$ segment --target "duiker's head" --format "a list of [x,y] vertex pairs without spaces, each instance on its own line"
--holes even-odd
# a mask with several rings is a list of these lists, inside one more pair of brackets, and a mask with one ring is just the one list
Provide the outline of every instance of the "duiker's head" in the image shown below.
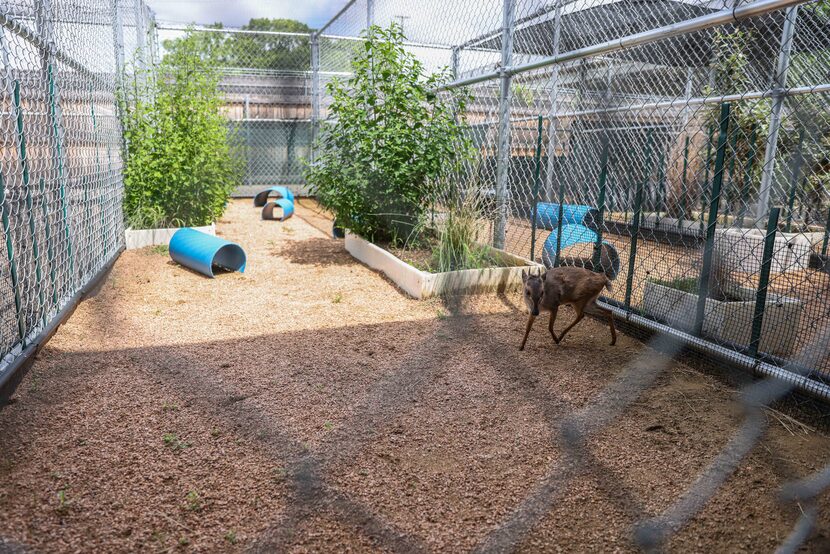
[[523,298],[531,316],[539,316],[540,304],[544,296],[545,273],[538,275],[533,275],[524,270],[522,271],[523,289]]

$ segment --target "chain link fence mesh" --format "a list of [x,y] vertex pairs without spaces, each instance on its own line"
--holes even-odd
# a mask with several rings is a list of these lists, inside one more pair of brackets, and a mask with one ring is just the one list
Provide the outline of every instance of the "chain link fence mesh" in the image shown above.
[[0,201],[2,221],[0,232],[0,378],[9,378],[13,363],[81,289],[118,254],[123,244],[121,154],[122,134],[117,112],[117,64],[123,62],[123,48],[138,49],[148,37],[149,13],[143,4],[131,1],[89,0],[62,1],[58,0],[8,0],[0,3],[0,101],[2,144],[0,155]]

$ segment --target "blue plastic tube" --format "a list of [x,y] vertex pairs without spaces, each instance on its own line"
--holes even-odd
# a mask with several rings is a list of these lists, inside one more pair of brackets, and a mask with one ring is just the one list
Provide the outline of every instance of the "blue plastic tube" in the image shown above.
[[169,251],[172,259],[182,265],[212,278],[214,277],[213,267],[218,267],[225,270],[244,272],[246,264],[246,255],[242,248],[237,244],[191,228],[182,228],[175,233],[169,243]]

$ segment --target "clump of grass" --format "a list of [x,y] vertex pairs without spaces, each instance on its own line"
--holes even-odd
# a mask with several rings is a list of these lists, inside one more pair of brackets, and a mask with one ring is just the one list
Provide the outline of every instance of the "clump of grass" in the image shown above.
[[656,284],[688,293],[697,294],[699,287],[699,279],[692,277],[680,277],[675,279],[666,280],[654,278],[648,279],[652,282]]
[[233,545],[237,544],[237,538],[236,534],[233,530],[229,530],[225,535],[224,537],[226,541]]
[[165,445],[175,450],[182,450],[187,448],[191,445],[186,442],[181,440],[176,434],[172,433],[165,433],[162,438]]
[[72,502],[68,497],[67,493],[68,485],[67,485],[58,490],[57,494],[58,504],[55,510],[60,514],[65,514],[70,509]]
[[202,499],[198,492],[194,490],[192,490],[187,493],[186,497],[186,501],[185,508],[189,511],[197,512],[203,510],[203,504]]
[[165,401],[162,405],[162,411],[167,412],[172,411],[176,411],[178,410],[178,406],[176,404],[167,402]]
[[493,260],[489,254],[489,248],[477,242],[477,219],[475,211],[467,206],[463,205],[449,211],[443,226],[438,231],[437,244],[433,251],[433,258],[434,264],[440,272],[482,268],[492,264]]
[[150,252],[154,254],[165,256],[169,255],[169,246],[166,244],[161,244],[150,247]]
[[341,303],[343,298],[341,293],[339,292],[338,292],[333,296],[332,301],[332,303],[337,304]]

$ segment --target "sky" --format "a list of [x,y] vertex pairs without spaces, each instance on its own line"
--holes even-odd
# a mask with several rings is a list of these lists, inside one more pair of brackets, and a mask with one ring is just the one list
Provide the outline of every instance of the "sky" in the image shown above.
[[157,20],[167,23],[182,23],[210,24],[216,22],[221,22],[227,27],[239,27],[255,17],[282,18],[299,20],[314,28],[319,28],[340,10],[347,0],[146,0],[151,9],[155,11]]

